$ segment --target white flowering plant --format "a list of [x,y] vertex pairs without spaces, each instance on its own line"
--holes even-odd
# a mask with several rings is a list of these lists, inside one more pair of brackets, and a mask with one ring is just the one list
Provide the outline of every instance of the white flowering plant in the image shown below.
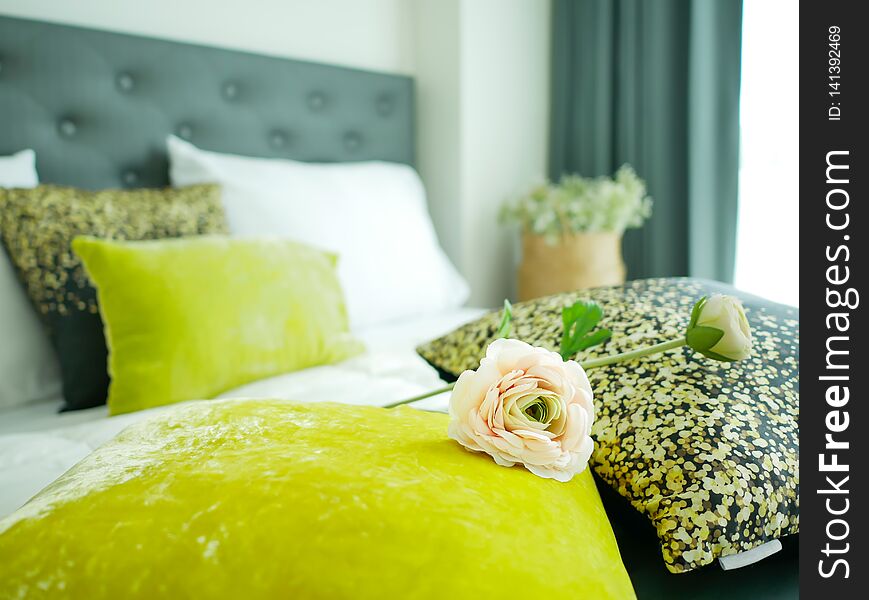
[[651,214],[653,201],[646,193],[646,184],[629,165],[622,165],[613,178],[607,177],[588,178],[577,175],[564,175],[557,184],[548,182],[534,188],[524,195],[503,205],[500,216],[503,223],[519,223],[524,231],[542,236],[551,244],[555,244],[566,234],[592,232],[613,232],[622,233],[625,229],[640,227]]

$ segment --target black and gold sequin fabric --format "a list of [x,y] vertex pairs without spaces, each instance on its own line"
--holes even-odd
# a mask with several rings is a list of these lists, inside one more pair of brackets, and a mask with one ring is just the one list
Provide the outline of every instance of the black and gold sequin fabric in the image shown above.
[[60,361],[66,409],[85,408],[105,403],[109,379],[106,364],[107,352],[95,293],[78,257],[71,251],[71,242],[76,236],[85,235],[124,240],[143,240],[192,235],[226,233],[226,225],[218,185],[201,185],[172,189],[106,190],[96,192],[51,185],[42,185],[32,189],[0,189],[0,238],[31,301],[47,326]]
[[[613,329],[612,339],[579,355],[579,361],[617,353],[672,339],[683,334],[694,302],[706,293],[734,294],[744,301],[754,340],[753,356],[741,362],[726,363],[709,360],[687,348],[593,370],[588,373],[595,395],[594,453],[591,464],[598,475],[651,519],[660,538],[664,560],[670,572],[684,572],[713,562],[718,557],[737,553],[799,531],[799,447],[798,443],[799,389],[799,319],[798,310],[742,294],[723,284],[684,278],[638,280],[621,286],[551,296],[514,305],[513,337],[557,351],[562,333],[560,309],[580,299],[594,300],[604,308],[601,326]],[[452,380],[465,369],[475,369],[495,335],[501,315],[497,311],[417,349],[420,355]]]

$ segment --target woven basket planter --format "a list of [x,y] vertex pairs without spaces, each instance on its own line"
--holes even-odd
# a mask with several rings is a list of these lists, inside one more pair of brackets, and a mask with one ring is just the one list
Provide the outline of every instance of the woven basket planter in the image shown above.
[[523,246],[522,261],[518,270],[518,296],[521,301],[557,293],[624,283],[626,272],[621,250],[622,233],[613,232],[564,234],[556,244],[550,244],[541,236],[527,233],[523,234]]

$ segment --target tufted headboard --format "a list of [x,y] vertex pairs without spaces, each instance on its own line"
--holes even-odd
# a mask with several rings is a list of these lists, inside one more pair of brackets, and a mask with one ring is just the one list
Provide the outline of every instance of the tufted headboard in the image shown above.
[[90,188],[167,186],[166,134],[173,133],[205,149],[264,157],[284,157],[302,160],[338,162],[376,159],[413,164],[413,81],[408,77],[372,72],[0,16],[0,156],[30,147],[36,150],[40,181]]

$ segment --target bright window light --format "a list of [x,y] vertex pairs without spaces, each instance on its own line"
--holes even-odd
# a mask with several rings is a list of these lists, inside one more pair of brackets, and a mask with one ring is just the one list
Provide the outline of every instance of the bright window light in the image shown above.
[[798,109],[798,4],[792,0],[744,0],[740,118],[741,138],[739,181],[739,206],[735,284],[737,288],[786,304],[799,305]]

